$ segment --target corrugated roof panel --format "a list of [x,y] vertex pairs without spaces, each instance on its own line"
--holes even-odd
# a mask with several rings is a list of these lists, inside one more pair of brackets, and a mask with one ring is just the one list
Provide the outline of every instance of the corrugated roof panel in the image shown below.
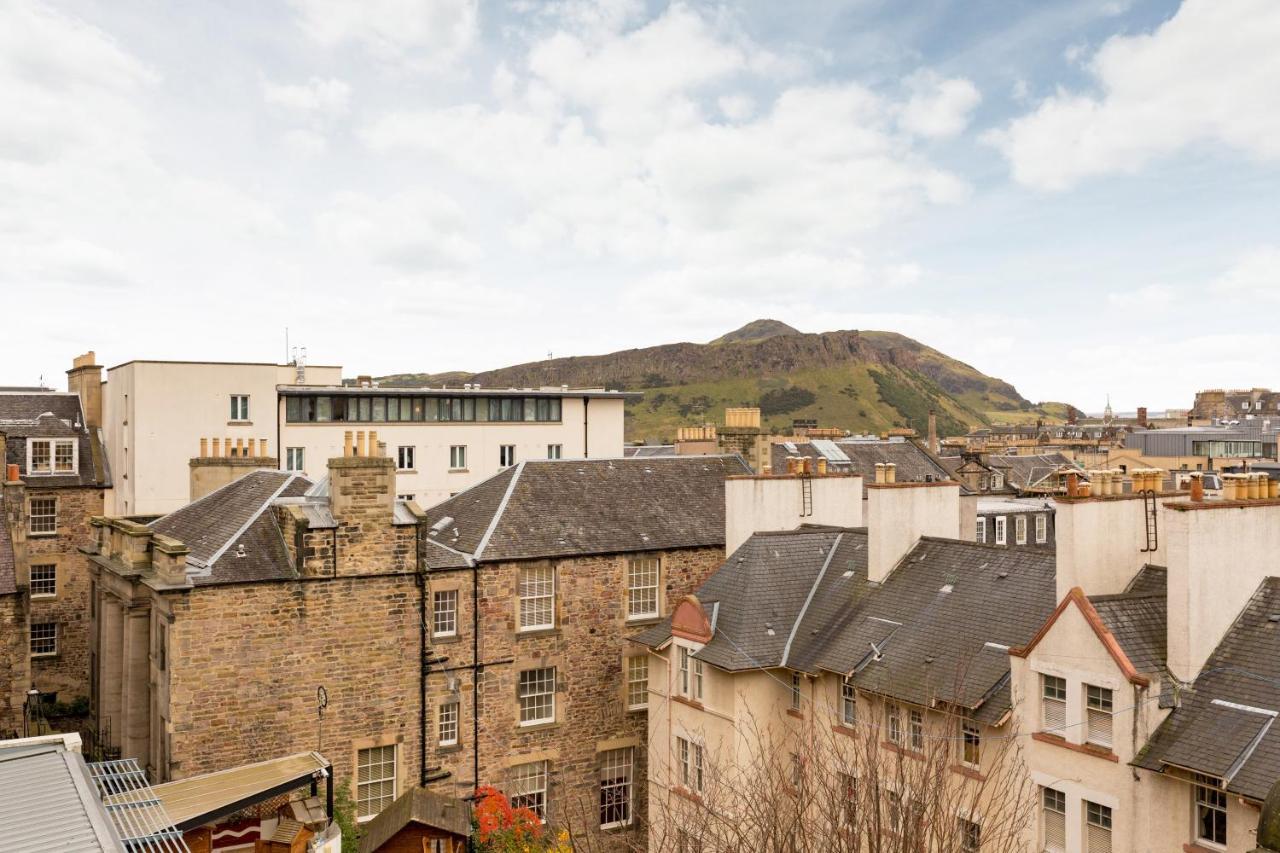
[[124,847],[96,798],[80,756],[55,745],[0,750],[0,789],[5,793],[0,799],[0,834],[4,850],[10,853],[43,853],[50,850],[124,852]]

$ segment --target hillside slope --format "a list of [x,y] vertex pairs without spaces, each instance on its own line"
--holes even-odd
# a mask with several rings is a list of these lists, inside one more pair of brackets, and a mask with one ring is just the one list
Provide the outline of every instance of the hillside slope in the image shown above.
[[420,386],[465,381],[500,388],[567,384],[573,387],[604,387],[644,391],[644,400],[627,405],[628,440],[671,440],[678,425],[721,420],[725,406],[760,405],[766,425],[780,431],[789,428],[793,419],[808,419],[858,432],[875,432],[902,425],[924,432],[930,407],[938,412],[940,434],[960,434],[970,427],[995,422],[1048,417],[1008,384],[903,335],[891,332],[847,330],[813,334],[801,333],[777,321],[759,320],[707,344],[677,343],[594,356],[558,358],[472,374],[398,374],[379,378],[383,384]]

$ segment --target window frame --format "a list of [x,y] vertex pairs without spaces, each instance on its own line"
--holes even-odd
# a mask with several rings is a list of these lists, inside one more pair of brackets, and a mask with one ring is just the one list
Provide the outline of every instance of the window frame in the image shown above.
[[[1085,683],[1084,687],[1085,711],[1085,742],[1110,749],[1114,746],[1114,692],[1111,688]],[[1093,720],[1106,718],[1107,734],[1105,741],[1095,740],[1093,733]]]
[[995,545],[1007,545],[1007,517],[1003,515],[994,517]]
[[[27,476],[48,476],[73,475],[78,472],[78,439],[61,437],[28,437],[25,470]],[[46,464],[41,470],[33,466],[36,445],[46,446],[45,454]],[[58,464],[59,448],[70,448],[71,453],[69,466],[61,469]]]
[[[397,471],[412,471],[416,470],[415,463],[416,449],[414,445],[399,445],[397,448]],[[408,464],[404,464],[407,460]]]
[[[1109,839],[1108,848],[1113,848],[1114,832],[1113,811],[1111,807],[1085,799],[1083,808],[1085,827],[1084,850],[1088,853],[1092,850],[1089,831],[1090,827],[1095,827],[1101,830],[1105,830]],[[1097,815],[1095,820],[1095,810]]]
[[[39,658],[50,658],[57,657],[59,653],[60,637],[59,625],[55,620],[46,622],[32,622],[29,627],[29,642],[28,646],[29,656],[34,659]],[[42,645],[42,650],[38,651],[36,647],[37,642],[50,644],[45,649]],[[44,629],[49,628],[49,632],[46,636],[43,630],[40,631],[41,636],[37,636],[37,629]]]
[[[661,587],[661,558],[654,556],[637,556],[628,558],[626,569],[626,618],[627,622],[655,619],[660,615],[661,607],[660,597]],[[643,601],[647,604],[651,600],[651,607],[644,610],[636,610],[636,602],[640,592],[644,593]],[[637,584],[637,579],[645,581]]]
[[[28,497],[28,536],[57,536],[58,518],[58,498],[54,496],[44,496],[40,495]],[[52,512],[46,513],[36,513],[36,507],[38,503],[42,505],[46,503],[52,507]],[[37,519],[41,519],[42,526],[48,518],[51,519],[51,526],[47,528],[43,527],[37,528]]]
[[[625,669],[626,681],[625,685],[626,693],[626,707],[628,711],[642,710],[648,708],[648,681],[649,663],[647,655],[633,655],[626,658]],[[643,670],[643,678],[637,678],[636,674],[637,670]],[[638,691],[641,701],[634,701]]]
[[[518,726],[523,727],[541,726],[556,722],[556,694],[557,666],[537,667],[519,671],[517,681],[517,694]],[[531,716],[545,707],[545,716]],[[540,688],[535,691],[534,686]]]
[[[554,565],[547,560],[522,564],[518,569],[517,586],[517,633],[527,633],[555,629],[557,622],[556,605],[557,589],[557,573]],[[549,591],[547,589],[548,581],[542,579],[528,580],[526,574],[549,572]],[[547,617],[545,621],[528,621],[540,616],[545,605]]]
[[[432,591],[432,611],[431,634],[433,638],[450,638],[458,636],[458,608],[460,596],[458,589],[440,589]],[[441,629],[441,615],[448,615],[450,627]],[[452,598],[452,607],[444,610],[439,606],[443,603]]]
[[[629,746],[604,751],[600,754],[599,799],[601,818],[599,825],[601,829],[611,829],[631,826],[634,820],[635,748]],[[606,808],[617,808],[618,802],[606,803],[606,791],[625,791],[625,799],[621,801],[625,810],[625,818],[618,820],[608,821],[604,820]],[[624,769],[624,775],[608,778],[607,774],[611,768]],[[625,757],[625,761],[618,761]],[[616,781],[621,778],[621,782]]]
[[[437,709],[437,747],[453,747],[459,745],[460,725],[460,703],[457,699],[440,704]],[[451,725],[452,737],[446,737],[446,725]]]
[[[511,782],[511,793],[509,801],[512,808],[527,808],[537,816],[541,823],[545,823],[548,803],[549,777],[549,763],[546,759],[514,765],[510,768]],[[531,781],[537,784],[527,790],[517,790]],[[531,771],[525,768],[536,768]]]
[[[1064,853],[1066,846],[1066,796],[1065,792],[1046,786],[1041,786],[1040,811],[1041,816],[1040,827],[1040,848],[1047,853]],[[1048,814],[1057,815],[1061,825],[1062,845],[1050,847],[1048,837]]]
[[1018,545],[1026,545],[1028,542],[1028,527],[1026,514],[1021,513],[1014,516],[1015,522],[1015,543]]
[[451,445],[449,449],[450,457],[449,466],[449,470],[457,472],[468,470],[467,465],[467,445]]
[[[394,803],[399,794],[399,753],[398,744],[392,743],[359,748],[357,750],[356,772],[355,776],[356,788],[355,806],[357,823],[362,823],[371,820],[392,803]],[[385,750],[390,750],[390,775],[361,781],[362,757],[367,753],[371,754],[376,750],[379,756],[386,756]],[[361,797],[361,787],[391,782],[392,793],[382,806],[375,811],[363,813],[364,804],[376,800],[380,801],[385,798],[380,794],[376,797]],[[376,761],[376,766],[385,768],[387,764],[384,758]],[[365,767],[372,768],[375,764],[371,762]]]
[[981,544],[987,544],[987,518],[984,516],[979,516],[976,521],[976,531],[977,537],[976,541]]
[[246,394],[229,394],[231,412],[230,413],[229,422],[244,423],[250,421],[250,395]]
[[959,850],[963,853],[978,853],[981,848],[981,824],[962,816],[957,816],[958,832],[960,836]]
[[853,726],[857,724],[857,698],[856,689],[852,676],[842,676],[840,683],[840,720],[842,725]]
[[890,701],[885,701],[886,734],[888,742],[897,745],[902,746],[904,733],[902,724],[901,709],[897,703]]
[[981,768],[981,747],[982,735],[980,726],[974,721],[967,719],[960,719],[960,761],[963,766],[976,770]]
[[[1229,819],[1227,794],[1216,778],[1198,773],[1193,776],[1192,793],[1192,816],[1193,820],[1192,833],[1194,843],[1212,849],[1227,849]],[[1221,840],[1204,836],[1201,831],[1204,826],[1204,819],[1207,812],[1221,817],[1214,821],[1214,827],[1221,830]]]
[[300,446],[286,447],[286,457],[285,470],[293,472],[301,472],[305,470],[305,447]]
[[[1040,673],[1041,724],[1044,731],[1052,733],[1064,731],[1067,724],[1066,706],[1067,702],[1067,684],[1065,678],[1045,673]],[[1050,721],[1048,708],[1057,708],[1061,716],[1061,723]],[[1061,696],[1057,695],[1059,685],[1061,689]],[[1054,688],[1051,695],[1050,687]]]
[[516,444],[503,444],[499,446],[499,468],[504,469],[515,465],[516,453]]
[[[47,600],[56,598],[58,589],[57,572],[58,566],[56,562],[31,563],[29,573],[29,595],[32,600]],[[37,591],[37,585],[46,583],[53,585],[51,591]],[[48,568],[50,572],[47,577],[37,577],[37,571]]]
[[922,710],[912,707],[908,712],[908,741],[910,749],[916,752],[923,752],[925,740],[925,718]]
[[703,744],[691,738],[677,736],[677,758],[680,768],[680,784],[687,790],[696,794],[700,794],[704,791],[705,779],[705,757]]
[[1036,544],[1047,544],[1048,522],[1048,515],[1045,513],[1037,513],[1035,516],[1035,540]]
[[559,460],[563,458],[563,444],[559,443],[549,443],[547,446],[547,459],[552,460]]

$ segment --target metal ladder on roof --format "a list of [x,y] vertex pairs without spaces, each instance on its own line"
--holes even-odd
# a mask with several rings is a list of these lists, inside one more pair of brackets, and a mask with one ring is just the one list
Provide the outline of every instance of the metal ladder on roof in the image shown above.
[[813,511],[812,478],[806,475],[801,477],[802,506],[800,517],[812,517]]
[[1152,490],[1144,490],[1142,493],[1144,504],[1146,539],[1146,547],[1140,550],[1143,554],[1156,551],[1158,547],[1158,521],[1156,493]]

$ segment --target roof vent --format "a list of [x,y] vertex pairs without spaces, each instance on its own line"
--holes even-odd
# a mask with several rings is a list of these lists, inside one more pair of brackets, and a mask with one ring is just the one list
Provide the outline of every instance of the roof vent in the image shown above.
[[1268,621],[1272,623],[1280,623],[1280,613],[1274,613],[1268,616]]
[[996,575],[997,579],[1004,579],[1008,577],[1008,571],[1001,570]]
[[246,554],[245,548],[243,543],[237,545],[236,549],[235,554],[237,558],[244,558]]
[[952,584],[949,583],[942,586],[939,590],[939,594],[949,594],[953,592],[954,588]]

